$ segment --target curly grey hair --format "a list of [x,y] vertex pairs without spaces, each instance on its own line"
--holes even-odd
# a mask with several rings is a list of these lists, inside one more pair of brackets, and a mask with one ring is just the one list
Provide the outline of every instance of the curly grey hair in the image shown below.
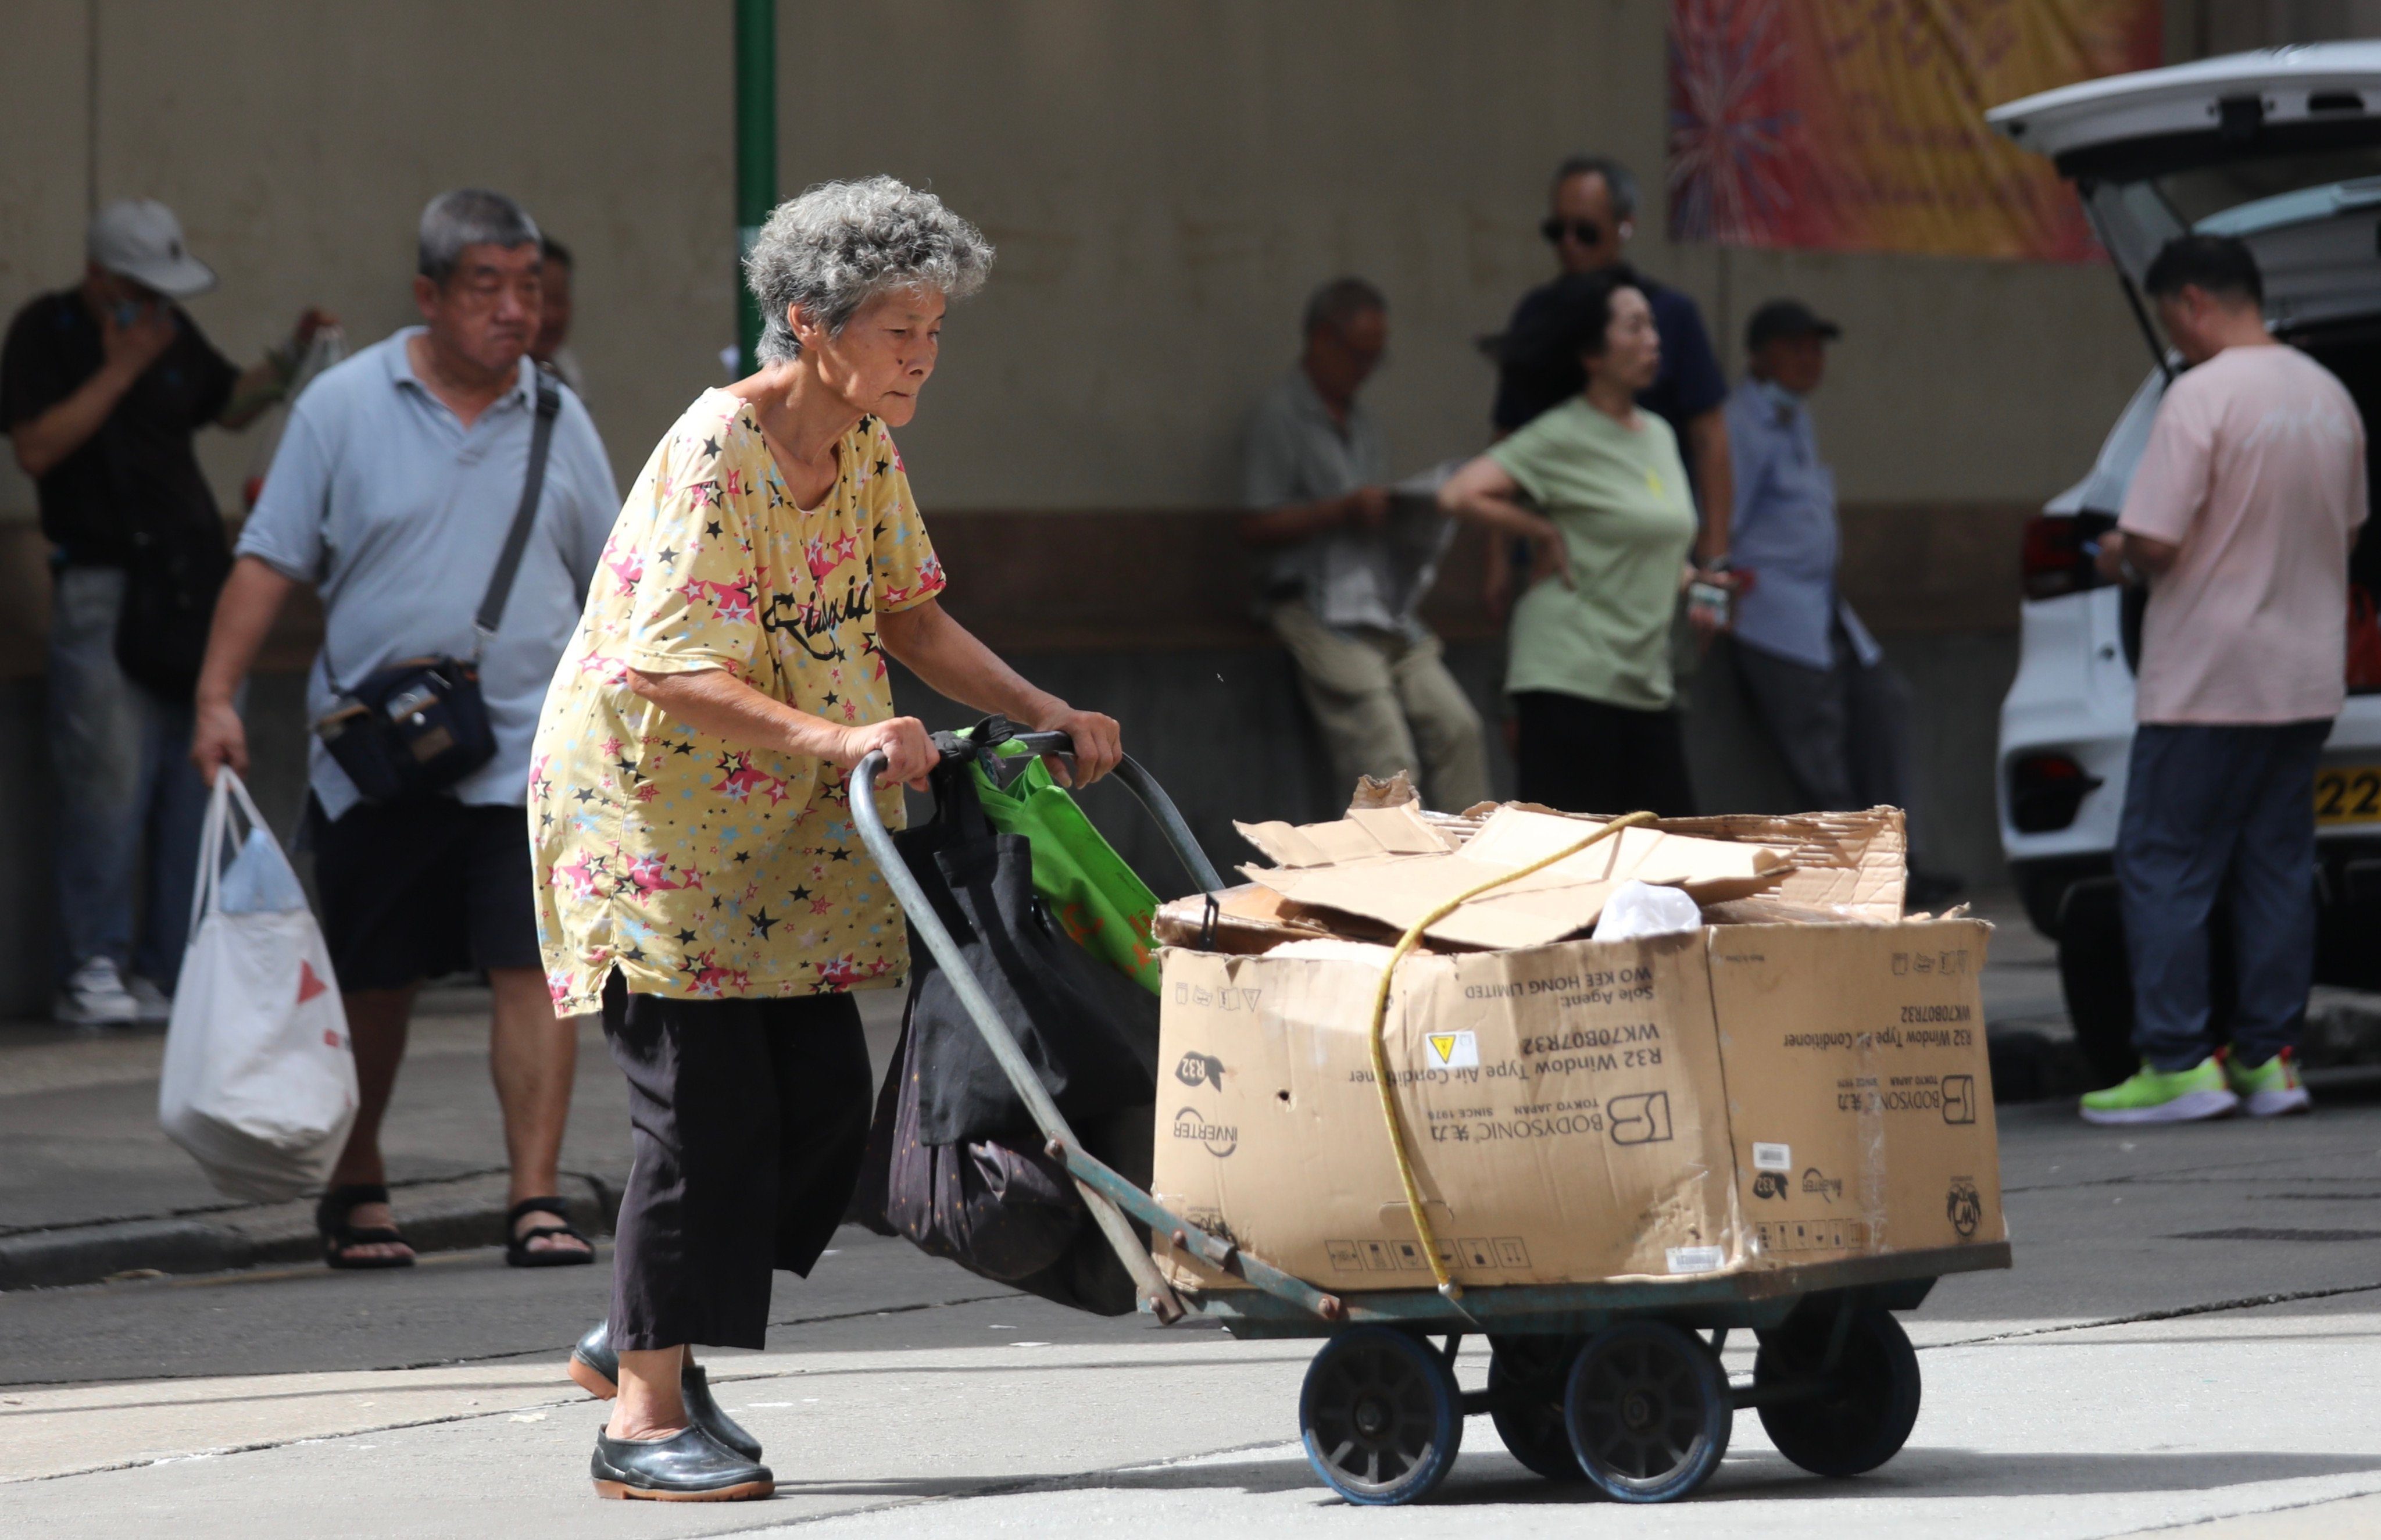
[[861,179],[821,183],[779,205],[762,226],[744,263],[745,276],[762,314],[763,331],[755,351],[763,363],[797,359],[801,347],[787,323],[788,307],[796,304],[836,336],[865,301],[887,290],[912,287],[935,289],[952,300],[967,297],[983,286],[994,260],[995,251],[976,227],[946,209],[938,198],[883,175]]

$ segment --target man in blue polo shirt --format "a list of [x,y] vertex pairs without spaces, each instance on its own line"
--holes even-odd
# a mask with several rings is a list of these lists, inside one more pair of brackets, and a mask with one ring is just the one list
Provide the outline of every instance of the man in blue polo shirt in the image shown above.
[[[1910,691],[1837,588],[1839,543],[1834,474],[1818,451],[1807,399],[1824,377],[1825,349],[1841,331],[1798,300],[1781,298],[1761,305],[1747,324],[1748,373],[1726,402],[1727,432],[1735,473],[1732,548],[1738,586],[1732,646],[1740,676],[1798,784],[1803,805],[1816,812],[1911,805]],[[1913,906],[1932,909],[1957,894],[1957,879],[1912,868],[1908,891]]]
[[574,1072],[576,1023],[554,1015],[538,955],[525,809],[531,742],[548,682],[575,628],[620,501],[602,445],[583,407],[563,388],[534,524],[496,632],[481,647],[472,622],[525,489],[540,374],[527,355],[540,323],[540,233],[523,210],[498,194],[464,189],[432,201],[421,221],[416,300],[427,325],[402,330],[322,375],[297,402],[220,600],[198,691],[193,758],[211,783],[219,764],[247,770],[247,744],[234,693],[291,587],[311,582],[324,602],[325,640],[309,678],[309,715],[319,721],[341,690],[401,658],[475,654],[497,750],[492,761],[437,797],[385,803],[367,802],[318,739],[311,746],[312,828],[325,934],[345,1001],[360,1080],[360,1111],[317,1217],[331,1266],[398,1266],[414,1259],[389,1211],[377,1135],[401,1059],[413,997],[425,979],[482,969],[495,996],[491,1057],[512,1165],[512,1262],[529,1266],[592,1260],[588,1244],[561,1224],[556,1169]]

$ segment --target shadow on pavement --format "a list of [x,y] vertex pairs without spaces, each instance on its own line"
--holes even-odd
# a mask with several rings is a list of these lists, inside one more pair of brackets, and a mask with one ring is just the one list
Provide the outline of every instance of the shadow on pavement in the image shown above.
[[[2381,1455],[2368,1458],[2269,1451],[2033,1454],[1945,1448],[1911,1448],[1879,1472],[1853,1480],[1825,1480],[1802,1473],[1766,1448],[1730,1458],[1703,1490],[1712,1497],[1832,1501],[1896,1497],[1955,1498],[2065,1496],[2215,1490],[2242,1485],[2381,1471]],[[996,1479],[963,1476],[897,1478],[876,1481],[777,1481],[780,1494],[946,1500],[1088,1490],[1125,1492],[1229,1489],[1255,1496],[1311,1489],[1318,1501],[1337,1503],[1300,1456],[1286,1447],[1276,1456],[1086,1473]],[[1490,1440],[1484,1448],[1459,1455],[1447,1485],[1432,1502],[1439,1506],[1603,1502],[1584,1483],[1553,1483],[1528,1473]]]
[[2262,1450],[2067,1453],[2001,1452],[1947,1448],[1911,1448],[1877,1472],[1850,1481],[1824,1480],[1805,1474],[1777,1454],[1762,1449],[1723,1465],[1708,1490],[1731,1497],[1812,1499],[2073,1496],[2216,1490],[2236,1486],[2381,1471],[2381,1456],[2350,1456]]

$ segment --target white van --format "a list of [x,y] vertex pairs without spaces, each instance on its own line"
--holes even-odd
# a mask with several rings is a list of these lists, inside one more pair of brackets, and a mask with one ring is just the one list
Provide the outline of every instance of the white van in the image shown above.
[[[2110,433],[2089,474],[2048,504],[2025,530],[2021,665],[2002,708],[1997,781],[2002,845],[2033,923],[2057,943],[2066,999],[2081,1043],[2105,1084],[2132,1071],[2131,1000],[2112,863],[2132,733],[2142,593],[2102,583],[2092,568],[2098,537],[2113,525],[2167,381],[2180,366],[2155,334],[2138,283],[2163,243],[2189,230],[2241,237],[2255,250],[2275,333],[2331,369],[2359,402],[2371,445],[2381,444],[2381,43],[2343,43],[2261,51],[2084,82],[1994,108],[1988,121],[2019,145],[2046,155],[2076,184],[2142,327],[2155,366]],[[2353,690],[2327,743],[2316,784],[2322,926],[2316,975],[2322,982],[2381,987],[2381,693]],[[2381,593],[2381,539],[2368,521],[2351,556],[2351,609]],[[2228,943],[2216,924],[2217,1012],[2228,990]],[[2307,616],[2307,625],[2347,628],[2347,616]]]

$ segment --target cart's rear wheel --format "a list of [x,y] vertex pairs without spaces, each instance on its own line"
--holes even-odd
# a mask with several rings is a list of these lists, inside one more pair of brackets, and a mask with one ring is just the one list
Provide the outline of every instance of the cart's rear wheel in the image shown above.
[[1584,1475],[1572,1450],[1562,1408],[1567,1376],[1579,1342],[1551,1336],[1495,1338],[1488,1379],[1492,1424],[1509,1452],[1530,1471],[1554,1481],[1579,1481]]
[[1725,1375],[1715,1354],[1693,1334],[1662,1321],[1640,1320],[1614,1326],[1588,1340],[1571,1367],[1565,1399],[1565,1418],[1572,1449],[1588,1480],[1618,1500],[1642,1503],[1668,1501],[1691,1493],[1716,1468],[1728,1446],[1733,1411]]
[[[1782,1454],[1797,1465],[1820,1476],[1843,1477],[1860,1474],[1883,1464],[1899,1451],[1914,1426],[1921,1401],[1921,1371],[1912,1347],[1897,1319],[1887,1310],[1859,1309],[1849,1324],[1838,1361],[1823,1395],[1759,1406],[1764,1429]],[[1755,1384],[1762,1387],[1818,1379],[1836,1321],[1833,1311],[1804,1311],[1781,1328],[1762,1333],[1754,1368]]]
[[1428,1494],[1443,1480],[1458,1451],[1463,1424],[1461,1397],[1452,1371],[1439,1353],[1415,1334],[1367,1325],[1334,1336],[1318,1352],[1305,1377],[1300,1403],[1300,1425],[1309,1461],[1326,1485],[1355,1504],[1385,1506],[1410,1503]]

